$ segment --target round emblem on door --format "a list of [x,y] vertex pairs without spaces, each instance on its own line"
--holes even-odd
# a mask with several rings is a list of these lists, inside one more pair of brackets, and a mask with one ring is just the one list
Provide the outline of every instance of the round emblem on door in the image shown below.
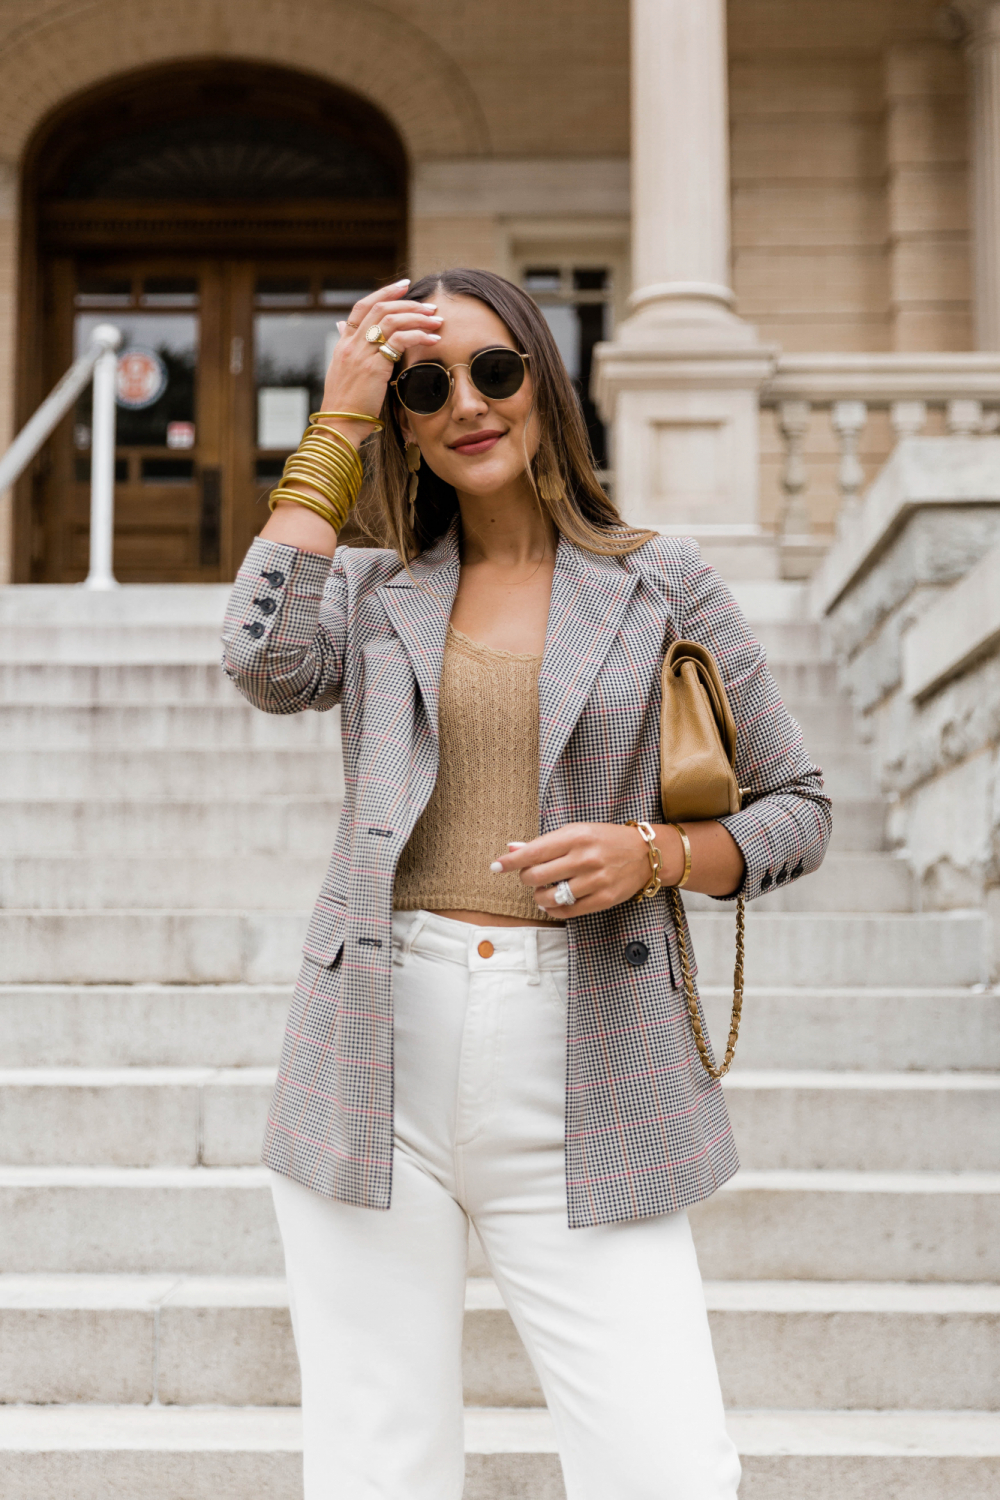
[[117,365],[116,398],[118,406],[130,410],[142,410],[156,403],[167,388],[168,372],[165,363],[154,349],[133,346],[119,357]]

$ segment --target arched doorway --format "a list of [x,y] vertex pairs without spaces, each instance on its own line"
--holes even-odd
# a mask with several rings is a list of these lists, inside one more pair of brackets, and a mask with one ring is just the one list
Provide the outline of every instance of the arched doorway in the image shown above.
[[[357,295],[396,276],[405,262],[406,164],[398,138],[384,117],[365,102],[300,73],[234,64],[208,63],[135,75],[78,103],[47,124],[31,147],[25,176],[21,405],[26,416],[84,346],[95,323],[112,320],[124,330],[128,360],[120,382],[116,468],[115,573],[125,582],[213,581],[232,577],[247,545],[268,514],[263,503],[319,394],[338,320]],[[83,578],[88,557],[89,393],[56,434],[19,498],[19,577],[65,583]]]

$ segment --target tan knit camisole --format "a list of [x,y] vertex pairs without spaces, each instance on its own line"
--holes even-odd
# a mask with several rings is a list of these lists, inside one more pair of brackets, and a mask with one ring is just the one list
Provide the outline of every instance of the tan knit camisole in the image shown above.
[[542,657],[499,651],[477,642],[448,625],[439,698],[440,763],[436,787],[401,856],[396,873],[393,902],[397,909],[468,910],[539,920],[545,916],[517,875],[492,875],[488,866],[514,841],[538,837],[539,718],[538,683]]

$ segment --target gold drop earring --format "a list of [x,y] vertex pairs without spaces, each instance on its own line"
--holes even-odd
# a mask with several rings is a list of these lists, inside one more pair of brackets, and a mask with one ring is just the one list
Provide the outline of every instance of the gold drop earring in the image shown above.
[[419,472],[421,461],[421,450],[415,442],[410,441],[405,444],[405,453],[407,468],[409,472],[408,490],[409,512],[409,521],[411,528],[415,529],[416,521],[416,501],[419,479]]

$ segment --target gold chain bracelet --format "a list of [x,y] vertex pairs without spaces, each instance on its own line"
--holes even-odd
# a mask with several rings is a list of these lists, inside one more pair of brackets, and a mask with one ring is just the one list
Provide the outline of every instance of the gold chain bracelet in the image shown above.
[[655,843],[656,834],[653,828],[647,821],[629,819],[626,826],[635,828],[645,843],[651,871],[650,879],[642,889],[631,898],[639,903],[644,899],[655,896],[662,886],[661,870],[663,865],[660,851]]

